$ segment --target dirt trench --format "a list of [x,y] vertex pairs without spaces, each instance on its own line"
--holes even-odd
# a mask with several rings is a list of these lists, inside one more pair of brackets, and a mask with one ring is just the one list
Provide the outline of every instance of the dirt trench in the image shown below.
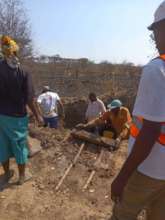
[[[65,127],[68,128],[73,128],[76,124],[85,122],[85,113],[87,108],[88,102],[88,98],[86,97],[79,98],[75,98],[71,97],[73,98],[63,98],[64,107],[65,111]],[[122,102],[124,106],[125,106],[132,112],[133,107],[134,103],[134,99],[131,93],[127,94],[122,94],[118,93],[112,96],[111,97],[108,93],[98,97],[104,102],[105,106],[110,103],[113,99],[120,99]]]

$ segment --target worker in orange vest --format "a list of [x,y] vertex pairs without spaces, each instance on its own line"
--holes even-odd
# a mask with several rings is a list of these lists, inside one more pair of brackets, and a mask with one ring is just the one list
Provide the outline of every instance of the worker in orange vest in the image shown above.
[[116,143],[116,148],[118,148],[122,139],[128,139],[129,135],[130,128],[130,124],[132,120],[131,117],[129,110],[125,107],[123,105],[121,101],[117,99],[115,99],[109,104],[108,105],[108,110],[101,115],[95,119],[91,121],[86,124],[81,124],[77,125],[77,128],[88,129],[86,130],[97,127],[98,129],[99,134],[102,136],[111,138],[115,139]]
[[147,220],[165,220],[165,141],[165,97],[164,99],[165,91],[165,2],[164,0],[155,13],[155,19],[149,29],[153,31],[156,45],[159,53],[159,57],[155,58],[144,67],[141,78],[137,96],[133,112],[133,122],[131,127],[129,143],[129,155],[120,172],[112,184],[111,189],[111,197],[115,204],[111,220],[135,220],[142,209],[147,208]]

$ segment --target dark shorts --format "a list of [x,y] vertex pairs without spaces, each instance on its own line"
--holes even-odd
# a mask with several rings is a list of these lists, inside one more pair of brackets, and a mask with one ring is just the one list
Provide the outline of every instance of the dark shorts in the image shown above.
[[58,127],[58,120],[59,120],[58,116],[50,118],[45,118],[44,116],[44,122],[46,127],[55,128],[57,129]]

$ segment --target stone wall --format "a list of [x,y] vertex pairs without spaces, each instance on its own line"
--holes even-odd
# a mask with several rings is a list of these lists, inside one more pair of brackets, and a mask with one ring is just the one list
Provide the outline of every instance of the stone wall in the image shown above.
[[[42,89],[42,85],[48,85],[62,97],[65,103],[66,119],[66,123],[68,126],[72,126],[79,122],[84,121],[84,116],[87,104],[87,99],[89,92],[94,92],[103,99],[105,103],[115,98],[119,98],[123,103],[126,106],[132,111],[136,95],[140,77],[141,68],[127,65],[113,65],[107,66],[95,65],[84,68],[78,70],[73,68],[71,69],[67,69],[63,67],[58,68],[52,65],[40,65],[28,65],[27,68],[29,68],[32,73],[37,95]],[[72,98],[76,97],[76,100]]]
[[40,91],[43,85],[49,85],[54,91],[58,92],[61,96],[68,97],[80,97],[87,96],[89,92],[93,91],[94,92],[95,92],[99,95],[101,95],[109,93],[110,95],[114,95],[120,93],[134,92],[136,93],[138,83],[139,83],[140,74],[118,73],[96,74],[89,74],[91,73],[86,74],[77,76],[73,75],[66,75],[56,74],[52,76],[49,75],[41,76],[39,81],[36,84],[38,93]]

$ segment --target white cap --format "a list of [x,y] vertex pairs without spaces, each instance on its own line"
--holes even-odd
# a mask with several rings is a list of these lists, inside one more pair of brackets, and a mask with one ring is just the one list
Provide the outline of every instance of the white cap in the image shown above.
[[150,30],[152,30],[154,25],[159,22],[163,20],[165,20],[165,1],[163,1],[160,5],[156,11],[154,15],[154,22],[147,28]]

